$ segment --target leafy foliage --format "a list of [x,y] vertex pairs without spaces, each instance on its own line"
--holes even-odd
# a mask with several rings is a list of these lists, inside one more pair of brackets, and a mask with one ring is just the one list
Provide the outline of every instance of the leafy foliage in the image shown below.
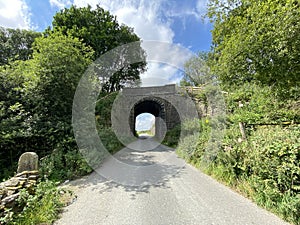
[[[76,37],[83,41],[86,45],[92,47],[95,52],[95,56],[94,59],[96,59],[105,53],[117,47],[131,42],[140,41],[140,38],[135,34],[132,29],[127,26],[119,24],[114,16],[97,5],[96,9],[93,9],[89,6],[82,8],[77,8],[76,6],[72,6],[68,9],[66,8],[57,13],[54,17],[53,22],[53,31],[60,31],[65,34],[69,34],[74,37]],[[125,86],[135,85],[140,78],[139,74],[145,70],[146,62],[138,62],[133,64],[129,64],[129,54],[126,50],[120,55],[116,56],[118,64],[122,63],[122,65],[114,65],[121,69],[102,83],[106,83],[102,88],[102,92],[112,92],[120,90]],[[136,55],[141,55],[141,58],[145,58],[145,51],[141,48],[136,51]],[[49,28],[47,33],[51,33],[50,28]],[[104,74],[98,74],[102,76]]]
[[249,83],[248,82],[238,86],[233,84],[229,90],[228,88],[228,93],[226,97],[227,105],[228,117],[229,121],[235,123],[242,122],[246,124],[284,124],[285,122],[289,122],[300,123],[300,117],[299,108],[292,106],[296,104],[296,101],[289,99],[283,101],[276,97],[272,88],[272,87],[260,85],[253,82]]
[[[71,123],[73,97],[78,83],[85,70],[90,63],[93,55],[93,50],[83,44],[76,38],[70,36],[66,36],[59,32],[57,32],[45,37],[38,38],[34,44],[34,50],[32,62],[33,68],[32,68],[38,79],[36,87],[32,93],[31,98],[34,98],[35,104],[35,115],[34,132],[35,132],[43,136],[47,142],[51,142],[52,146],[63,142],[73,136],[72,132]],[[76,148],[75,142],[72,147]]]
[[[300,126],[291,124],[288,127],[284,122],[285,120],[299,122],[299,112],[289,105],[294,105],[293,101],[283,102],[275,98],[270,87],[264,87],[260,85],[247,83],[241,86],[235,86],[228,92],[224,96],[226,100],[228,112],[227,130],[220,149],[217,156],[208,167],[203,167],[202,160],[205,155],[211,135],[211,129],[213,125],[210,117],[200,119],[200,136],[198,137],[192,133],[184,138],[179,144],[177,149],[177,153],[186,160],[196,166],[223,182],[256,201],[261,206],[265,207],[281,216],[288,221],[296,224],[300,224],[299,217],[299,213],[300,167],[300,147],[299,143],[300,133]],[[247,141],[240,142],[241,136],[238,124],[241,120],[247,124],[253,124],[250,126],[246,126]],[[193,130],[197,121],[190,121],[183,124],[183,129]],[[242,100],[244,107],[238,106]],[[260,125],[265,124],[279,124],[277,125]]]
[[44,224],[42,223],[52,224],[57,218],[59,213],[62,206],[62,203],[60,199],[60,195],[59,191],[56,186],[56,184],[50,181],[45,181],[38,184],[34,191],[34,194],[30,193],[24,189],[20,193],[18,200],[18,204],[24,208],[21,213],[15,213],[11,212],[6,218],[1,218],[0,222],[10,225],[17,225],[22,224],[26,225],[35,224]]
[[251,164],[253,175],[258,177],[263,180],[272,179],[276,181],[273,185],[281,192],[300,192],[300,169],[299,164],[300,154],[300,145],[297,143],[300,137],[300,126],[292,126],[284,129],[280,127],[275,127],[271,129],[261,128],[257,129],[255,139],[251,141],[253,151],[250,153],[253,160]]
[[113,103],[118,94],[118,92],[112,92],[112,93],[105,95],[100,95],[97,101],[95,109],[95,112],[97,124],[101,125],[105,127],[110,127],[111,125],[111,112]]
[[[33,45],[33,58],[24,62],[17,61],[9,67],[3,67],[1,75],[1,79],[3,79],[3,88],[1,93],[3,97],[3,101],[1,109],[3,112],[1,120],[1,145],[5,151],[1,152],[4,159],[8,158],[10,153],[11,164],[16,161],[21,153],[25,151],[36,151],[41,158],[49,154],[54,150],[63,153],[60,166],[56,165],[56,169],[64,172],[64,176],[56,177],[59,179],[73,177],[70,171],[81,171],[80,162],[72,162],[76,159],[80,158],[77,150],[77,146],[72,133],[71,120],[73,98],[78,81],[88,65],[91,61],[93,54],[93,50],[83,44],[76,38],[66,36],[59,32],[57,32],[45,37],[40,37],[36,39]],[[74,154],[74,158],[70,161],[65,157]],[[5,162],[1,170],[5,166],[9,168],[13,166]],[[70,167],[64,171],[65,166]]]
[[176,125],[173,129],[169,130],[167,130],[166,134],[162,143],[165,145],[170,146],[168,147],[176,148],[178,146],[179,142],[179,140],[181,132],[181,125],[179,124],[180,125]]
[[12,29],[8,28],[0,27],[0,53],[1,51],[0,60],[0,66],[2,66],[8,64],[12,61],[21,60],[27,60],[31,58],[32,58],[32,50],[31,48],[32,44],[37,37],[41,36],[41,34],[37,32],[17,29]]
[[100,95],[98,100],[96,104],[95,112],[96,118],[96,124],[98,133],[102,143],[111,154],[113,154],[125,146],[119,141],[111,127],[111,112],[114,101],[119,93],[120,92],[114,92],[104,96]]
[[[223,1],[211,0],[208,15],[214,23],[214,27],[212,31],[213,37],[213,47],[211,67],[212,71],[221,79],[223,83],[228,85],[252,81],[258,81],[265,85],[273,86],[281,90],[282,94],[289,96],[299,97],[299,76],[300,67],[299,69],[300,24],[299,19],[300,13],[298,1],[288,0],[276,0],[272,1],[266,0],[229,0]],[[298,90],[298,94],[294,91]]]
[[[32,113],[31,109],[33,105],[32,101],[26,99],[28,95],[35,83],[35,78],[27,69],[28,62],[16,61],[11,63],[9,67],[0,67],[0,150],[0,160],[1,164],[0,171],[0,179],[12,175],[12,171],[11,168],[15,168],[17,160],[20,154],[25,151],[35,150],[36,146],[31,144],[39,139],[39,137],[30,134]],[[43,145],[41,144],[38,148],[42,149]]]
[[[257,0],[227,0],[223,1],[215,0],[210,0],[208,16],[214,23],[212,52],[207,54],[208,58],[203,58],[202,54],[187,61],[185,68],[186,75],[182,81],[183,85],[205,85],[205,78],[209,78],[212,82],[221,86],[226,103],[227,115],[227,129],[217,156],[208,167],[203,167],[202,160],[206,153],[213,124],[210,117],[201,119],[201,131],[200,138],[190,135],[180,142],[177,150],[180,156],[226,184],[254,200],[260,205],[274,212],[292,224],[299,224],[300,207],[299,200],[300,167],[299,142],[300,135],[299,78],[299,32],[299,2],[290,0],[261,1]],[[205,90],[196,97],[207,107],[212,103],[208,101]],[[198,74],[200,78],[198,83],[194,81]],[[202,123],[206,120],[210,122],[208,124]],[[246,141],[243,137],[246,132]],[[193,125],[187,125],[192,129]]]
[[198,55],[191,58],[187,61],[186,61],[184,65],[184,69],[185,71],[184,76],[180,83],[182,87],[183,86],[194,86],[205,85],[212,82],[213,78],[212,74],[210,73],[210,69],[208,63],[209,53],[207,52],[199,52]]
[[[179,155],[189,162],[198,166],[203,156],[206,149],[208,140],[210,135],[211,129],[208,118],[202,118],[202,119],[198,121],[196,120],[186,121],[182,124],[182,128],[181,132],[185,133],[186,134],[182,140],[178,143],[177,152]],[[192,131],[198,128],[197,124],[195,123],[199,123],[200,127],[200,131],[201,135],[197,135]]]
[[[71,32],[64,32],[56,27],[55,30],[48,33],[44,36],[35,38],[34,42],[31,46],[31,58],[24,61],[15,61],[0,68],[0,78],[1,82],[0,87],[0,133],[1,157],[0,178],[2,179],[11,175],[15,169],[18,157],[25,151],[36,151],[42,159],[50,154],[43,162],[43,173],[52,179],[58,180],[77,177],[91,171],[91,170],[81,157],[74,139],[71,123],[73,97],[79,80],[87,67],[95,57],[95,53],[91,47],[83,43],[77,38],[70,35]],[[103,101],[96,106],[103,109],[96,110],[103,112],[106,110],[104,119],[107,123],[104,124],[105,128],[100,128],[108,132],[102,132],[103,135],[113,135],[112,131],[107,130],[110,123],[110,113],[107,113],[110,108],[109,106],[112,102],[106,103]],[[112,139],[106,138],[106,142],[112,152],[121,147],[120,143],[113,138]],[[110,145],[114,141],[115,145]],[[132,32],[131,35],[135,36]]]
[[[119,25],[114,17],[99,7],[95,10],[91,10],[91,7],[81,8],[72,7],[61,11],[54,17],[53,30],[48,29],[43,35],[35,32],[0,28],[0,50],[2,54],[0,62],[0,179],[4,179],[12,175],[15,170],[18,157],[25,151],[34,151],[41,157],[40,168],[42,180],[34,191],[34,195],[24,190],[20,196],[19,202],[25,209],[18,214],[11,212],[4,218],[0,218],[0,223],[17,224],[31,224],[52,223],[57,217],[61,204],[59,200],[59,193],[56,188],[56,184],[46,179],[60,182],[66,179],[73,179],[91,172],[92,170],[80,153],[74,138],[71,121],[72,117],[72,107],[75,90],[82,75],[93,60],[100,55],[120,45],[140,40],[128,26]],[[101,98],[97,103],[96,112],[97,128],[102,141],[111,154],[123,147],[110,127],[110,112],[116,93],[106,96],[102,93]],[[120,57],[122,64],[121,70],[114,75],[103,88],[108,92],[120,89],[124,86],[137,85],[139,81],[139,73],[145,70],[145,62],[127,65],[129,52],[124,51]],[[146,56],[141,47],[134,53]],[[71,28],[65,25],[71,23]]]

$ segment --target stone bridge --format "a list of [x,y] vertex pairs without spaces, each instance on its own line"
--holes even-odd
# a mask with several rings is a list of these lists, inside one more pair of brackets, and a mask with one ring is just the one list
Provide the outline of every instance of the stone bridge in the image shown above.
[[[124,88],[120,93],[114,103],[112,113],[112,123],[114,130],[119,138],[122,137],[132,137],[136,136],[135,129],[136,117],[143,113],[149,113],[155,116],[155,136],[159,139],[163,139],[166,132],[182,122],[186,118],[190,117],[191,112],[191,108],[196,109],[191,99],[188,98],[187,95],[183,94],[182,90],[174,84],[171,85],[133,88]],[[196,110],[193,111],[191,116],[197,116]]]

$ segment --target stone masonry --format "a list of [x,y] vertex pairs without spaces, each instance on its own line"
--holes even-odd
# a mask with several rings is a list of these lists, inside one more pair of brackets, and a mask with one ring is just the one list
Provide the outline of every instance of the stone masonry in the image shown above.
[[20,190],[26,188],[29,192],[33,191],[33,188],[37,183],[39,177],[38,166],[38,157],[36,153],[32,152],[27,152],[22,154],[19,160],[18,165],[18,172],[15,176],[4,182],[0,183],[0,218],[5,216],[8,210],[14,210],[12,211],[18,210],[18,206],[16,201],[20,194]]
[[149,113],[155,116],[155,136],[159,139],[164,136],[165,132],[173,128],[178,124],[181,124],[185,119],[197,117],[198,115],[194,104],[187,94],[182,92],[174,83],[170,85],[134,88],[124,88],[115,101],[112,110],[112,123],[114,131],[123,144],[131,143],[135,135],[135,121],[137,116],[142,113]]

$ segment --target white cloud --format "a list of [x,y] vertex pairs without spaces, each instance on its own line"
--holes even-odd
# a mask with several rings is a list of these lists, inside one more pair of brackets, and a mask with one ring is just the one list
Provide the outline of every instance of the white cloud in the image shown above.
[[179,77],[173,75],[178,75],[183,68],[184,62],[190,58],[193,55],[192,52],[182,46],[169,43],[161,42],[144,42],[142,46],[147,51],[148,69],[147,73],[141,75],[142,81],[142,86],[147,86],[162,85],[174,83],[178,83]]
[[197,13],[202,16],[206,14],[207,10],[207,5],[208,7],[209,0],[198,0],[196,7]]
[[85,6],[88,4],[95,7],[97,3],[98,4],[105,9],[110,11],[112,14],[116,15],[119,22],[127,25],[134,28],[135,33],[136,33],[144,40],[156,40],[168,42],[173,42],[174,33],[170,27],[170,22],[162,20],[162,17],[161,17],[163,9],[161,7],[162,0],[143,0],[139,1],[135,0],[101,0],[103,1],[95,0],[74,0],[74,4],[78,6]]
[[151,114],[147,113],[143,113],[139,115],[136,118],[136,129],[137,131],[150,130],[155,121],[155,117]]
[[25,1],[26,0],[0,0],[0,26],[12,28],[29,29],[31,28],[30,13],[29,9]]
[[[74,0],[73,3],[75,5],[79,7],[84,7],[88,5],[86,4],[88,4],[94,7],[98,4],[100,4],[100,1],[98,0]],[[107,8],[103,7],[103,5],[101,2],[101,7],[107,10],[108,10]]]
[[70,6],[72,3],[70,0],[49,0],[49,2],[52,7],[56,7],[60,9],[62,9]]
[[132,8],[127,7],[116,11],[117,18],[120,22],[132,27],[134,27],[134,31],[144,40],[155,40],[164,41],[172,43],[174,34],[171,28],[167,25],[162,23],[158,20],[155,19],[155,12],[148,10],[146,12],[144,8]]
[[[144,41],[148,41],[151,40],[168,43],[172,44],[175,35],[172,29],[172,17],[174,17],[176,10],[177,16],[189,15],[198,16],[195,5],[196,1],[193,3],[195,7],[186,8],[183,10],[177,5],[175,10],[168,0],[88,0],[74,0],[74,5],[81,7],[85,6],[88,4],[94,7],[98,4],[103,8],[109,11],[114,15],[116,15],[119,22],[134,28],[134,32]],[[142,86],[164,85],[171,83],[178,82],[178,78],[172,80],[174,73],[176,73],[178,68],[174,67],[174,65],[178,65],[179,62],[183,63],[190,56],[184,52],[180,48],[170,49],[166,49],[153,46],[149,46],[142,44],[142,46],[146,51],[148,56],[151,55],[152,62],[148,62],[148,69],[146,73],[141,75],[142,82]],[[159,61],[155,62],[155,53],[159,56]],[[161,63],[171,62],[169,66]]]
[[185,26],[185,22],[186,18],[190,17],[194,17],[196,20],[200,21],[203,17],[206,12],[206,6],[209,1],[210,0],[180,0],[182,1],[178,1],[170,3],[167,10],[165,10],[165,14],[170,18],[179,18],[183,21],[183,26]]
[[161,64],[157,62],[148,62],[148,69],[147,73],[141,75],[142,85],[140,86],[160,86],[165,84],[176,83],[171,80],[170,79],[173,74],[176,73],[177,69],[177,68],[174,67],[169,65]]

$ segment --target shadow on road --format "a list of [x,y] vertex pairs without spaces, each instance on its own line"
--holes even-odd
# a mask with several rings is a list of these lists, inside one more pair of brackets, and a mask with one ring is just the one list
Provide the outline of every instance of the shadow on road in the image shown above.
[[[140,193],[148,193],[150,188],[160,188],[167,189],[169,188],[168,184],[169,180],[181,176],[184,171],[185,162],[175,154],[175,150],[163,145],[159,145],[156,147],[147,151],[143,151],[143,149],[138,149],[124,148],[114,155],[106,159],[101,166],[90,175],[75,181],[72,181],[71,185],[75,185],[80,188],[90,186],[95,191],[101,193],[110,192],[115,188],[122,189],[130,193],[131,199],[135,199],[135,196]],[[154,144],[149,142],[149,139],[139,139],[135,144],[135,146],[144,146]]]

